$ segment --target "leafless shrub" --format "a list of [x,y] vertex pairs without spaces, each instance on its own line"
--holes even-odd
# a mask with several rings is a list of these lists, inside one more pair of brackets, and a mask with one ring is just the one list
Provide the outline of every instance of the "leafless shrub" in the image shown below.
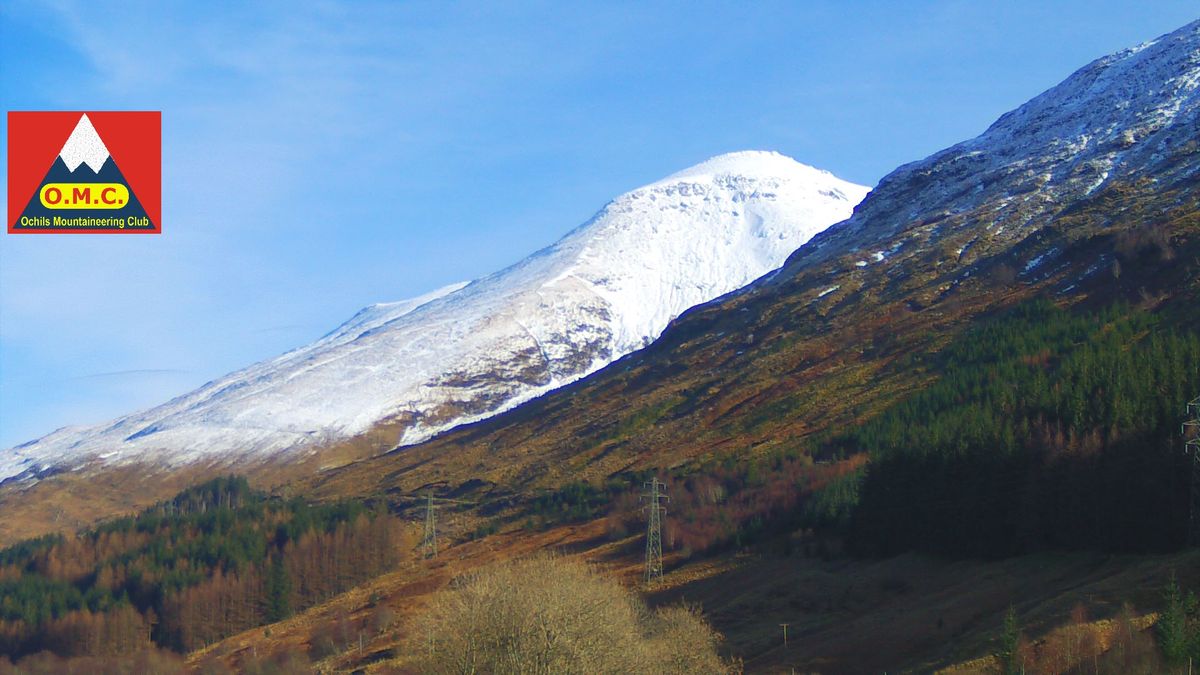
[[339,634],[337,620],[330,620],[318,624],[309,635],[309,645],[308,652],[311,659],[320,660],[341,652],[343,647],[339,642]]
[[225,663],[221,657],[215,651],[210,653],[197,664],[194,671],[200,675],[234,675],[234,671]]
[[385,633],[391,626],[395,619],[395,612],[390,606],[382,605],[375,608],[371,616],[370,623],[371,629],[374,634],[379,635]]
[[645,651],[654,664],[657,672],[670,673],[719,673],[732,671],[730,664],[723,663],[717,653],[717,647],[722,638],[704,619],[698,607],[688,605],[679,605],[659,609],[649,621],[650,633],[648,637]]
[[1160,673],[1164,671],[1158,648],[1152,635],[1138,627],[1132,609],[1129,605],[1125,605],[1117,619],[1117,629],[1112,640],[1112,644],[1105,660],[1100,663],[1100,672],[1105,673],[1119,673],[1130,675]]
[[417,659],[420,673],[466,673],[470,672],[547,674],[554,673],[659,673],[726,672],[729,668],[716,654],[717,635],[693,608],[673,607],[650,613],[636,596],[616,582],[602,577],[586,564],[541,554],[532,558],[494,566],[469,577],[457,588],[441,595],[411,631],[410,651]]

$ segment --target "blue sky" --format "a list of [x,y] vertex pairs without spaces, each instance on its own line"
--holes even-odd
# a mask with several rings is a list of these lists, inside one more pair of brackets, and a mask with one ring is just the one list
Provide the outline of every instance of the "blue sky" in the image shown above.
[[496,270],[555,240],[618,194],[725,151],[771,148],[859,183],[873,184],[891,169],[981,132],[991,121],[1097,57],[1172,30],[1197,17],[1194,1],[1129,3],[1117,1],[674,3],[238,3],[30,3],[15,0],[0,4],[0,92],[5,110],[146,109],[163,110],[163,235],[0,235],[0,447],[9,447],[69,424],[97,423],[188,391],[214,377],[313,340],[369,303],[400,299]]

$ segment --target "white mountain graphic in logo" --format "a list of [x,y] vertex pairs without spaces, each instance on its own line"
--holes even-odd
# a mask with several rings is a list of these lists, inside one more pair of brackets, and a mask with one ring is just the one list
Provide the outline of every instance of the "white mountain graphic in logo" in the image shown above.
[[76,126],[60,151],[59,155],[64,162],[69,171],[73,172],[82,164],[87,164],[95,173],[99,173],[106,160],[110,157],[110,153],[86,114],[83,114]]

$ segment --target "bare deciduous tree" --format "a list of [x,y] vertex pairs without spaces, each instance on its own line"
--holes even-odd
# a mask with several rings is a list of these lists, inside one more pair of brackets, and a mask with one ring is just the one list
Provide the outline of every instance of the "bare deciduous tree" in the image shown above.
[[636,595],[583,563],[545,555],[486,568],[437,598],[410,633],[409,650],[418,657],[420,671],[427,673],[651,673],[720,673],[732,670],[715,652],[719,636],[693,607],[672,607],[650,612]]

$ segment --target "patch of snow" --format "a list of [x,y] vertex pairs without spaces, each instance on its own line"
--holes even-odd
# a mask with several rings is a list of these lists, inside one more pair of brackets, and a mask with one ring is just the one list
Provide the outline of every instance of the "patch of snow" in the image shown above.
[[1109,171],[1103,171],[1091,185],[1085,190],[1085,194],[1090,195],[1106,181],[1109,175]]
[[1037,267],[1048,257],[1056,253],[1056,249],[1052,249],[1035,257],[1027,262],[1022,273],[1028,273]]

